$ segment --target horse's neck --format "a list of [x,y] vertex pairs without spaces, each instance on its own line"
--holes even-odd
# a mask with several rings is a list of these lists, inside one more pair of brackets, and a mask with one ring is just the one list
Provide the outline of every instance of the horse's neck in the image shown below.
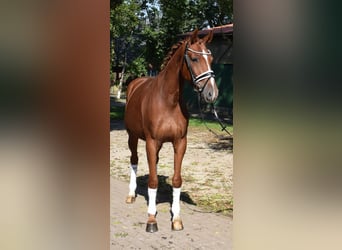
[[163,71],[158,75],[158,87],[160,91],[161,97],[164,103],[166,108],[173,110],[175,110],[175,108],[182,113],[185,118],[188,119],[189,115],[185,104],[182,96],[183,94],[183,89],[185,80],[183,78],[181,74],[181,70],[183,66],[183,62],[184,58],[181,53],[185,54],[184,53],[184,49],[179,48],[178,55],[175,54]]
[[182,54],[184,50],[185,49],[179,48],[177,52],[172,57],[169,62],[160,76],[159,83],[162,90],[162,94],[169,99],[172,95],[176,95],[175,100],[182,94],[184,80],[181,75],[181,69],[183,65],[183,62],[184,58]]

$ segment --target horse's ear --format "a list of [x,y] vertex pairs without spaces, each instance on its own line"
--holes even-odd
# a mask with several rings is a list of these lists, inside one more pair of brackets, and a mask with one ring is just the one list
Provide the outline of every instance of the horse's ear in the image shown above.
[[212,41],[213,35],[213,30],[210,30],[208,34],[203,38],[203,42],[206,43],[210,43]]
[[191,44],[192,44],[198,41],[198,29],[195,29],[192,34],[190,38],[190,40]]

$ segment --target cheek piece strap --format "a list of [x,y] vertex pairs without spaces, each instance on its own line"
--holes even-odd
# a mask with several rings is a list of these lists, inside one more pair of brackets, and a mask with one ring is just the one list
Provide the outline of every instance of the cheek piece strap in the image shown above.
[[[185,51],[185,56],[184,56],[187,67],[190,73],[192,79],[192,83],[195,87],[196,91],[200,92],[201,93],[205,87],[208,81],[211,77],[215,77],[214,72],[211,70],[206,71],[196,76],[195,76],[193,71],[191,67],[191,61],[187,53],[187,51],[189,51],[200,54],[211,54],[211,52],[207,53],[200,52],[192,50],[193,49],[188,48],[188,46],[187,44]],[[202,85],[204,86],[199,86],[199,82],[200,82],[205,79],[207,79],[207,81]]]

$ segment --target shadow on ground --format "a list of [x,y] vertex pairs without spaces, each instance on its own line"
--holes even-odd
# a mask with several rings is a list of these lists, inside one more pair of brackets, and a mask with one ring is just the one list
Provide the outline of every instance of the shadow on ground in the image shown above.
[[125,129],[124,122],[121,120],[111,120],[110,123],[110,131],[115,130],[123,130]]
[[[158,175],[158,187],[157,196],[156,200],[157,204],[162,203],[168,203],[172,204],[172,187],[171,185],[167,183],[168,176],[160,175]],[[137,186],[136,193],[140,195],[144,196],[145,200],[148,201],[148,195],[147,191],[148,185],[148,179],[149,175],[146,175],[142,176],[138,176],[137,179]],[[182,201],[192,205],[196,205],[196,203],[192,200],[187,192],[181,192],[180,199]]]
[[218,150],[228,150],[233,151],[233,137],[231,136],[219,136],[215,142],[209,142],[208,145],[211,149]]

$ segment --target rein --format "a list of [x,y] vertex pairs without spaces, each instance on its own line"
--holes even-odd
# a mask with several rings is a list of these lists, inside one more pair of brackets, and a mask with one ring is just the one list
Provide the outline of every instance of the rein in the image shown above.
[[226,129],[227,125],[223,125],[223,124],[217,113],[213,103],[211,103],[212,108],[213,112],[214,115],[216,119],[220,125],[222,129],[221,130],[221,131],[225,131],[227,133],[231,136],[234,136]]
[[[206,52],[196,51],[188,47],[188,45],[187,43],[184,56],[186,64],[191,76],[193,85],[197,87],[198,92],[201,93],[205,87],[211,77],[215,78],[214,72],[211,70],[206,71],[196,76],[195,75],[191,67],[191,60],[188,55],[187,52],[187,51],[191,51],[190,52],[202,55],[211,55],[210,49],[209,52]],[[208,79],[207,80],[202,87],[200,85],[199,87],[199,82],[205,79],[206,79]]]
[[[215,108],[214,104],[212,103],[211,102],[211,107],[212,113],[213,113],[215,118],[221,127],[221,131],[224,131],[232,137],[234,136],[226,129],[227,125],[224,125],[220,118],[219,117]],[[200,100],[201,98],[199,93],[198,95],[198,103],[201,119],[207,129],[216,136],[218,136],[213,130],[209,128],[205,121],[204,117],[200,104]]]

